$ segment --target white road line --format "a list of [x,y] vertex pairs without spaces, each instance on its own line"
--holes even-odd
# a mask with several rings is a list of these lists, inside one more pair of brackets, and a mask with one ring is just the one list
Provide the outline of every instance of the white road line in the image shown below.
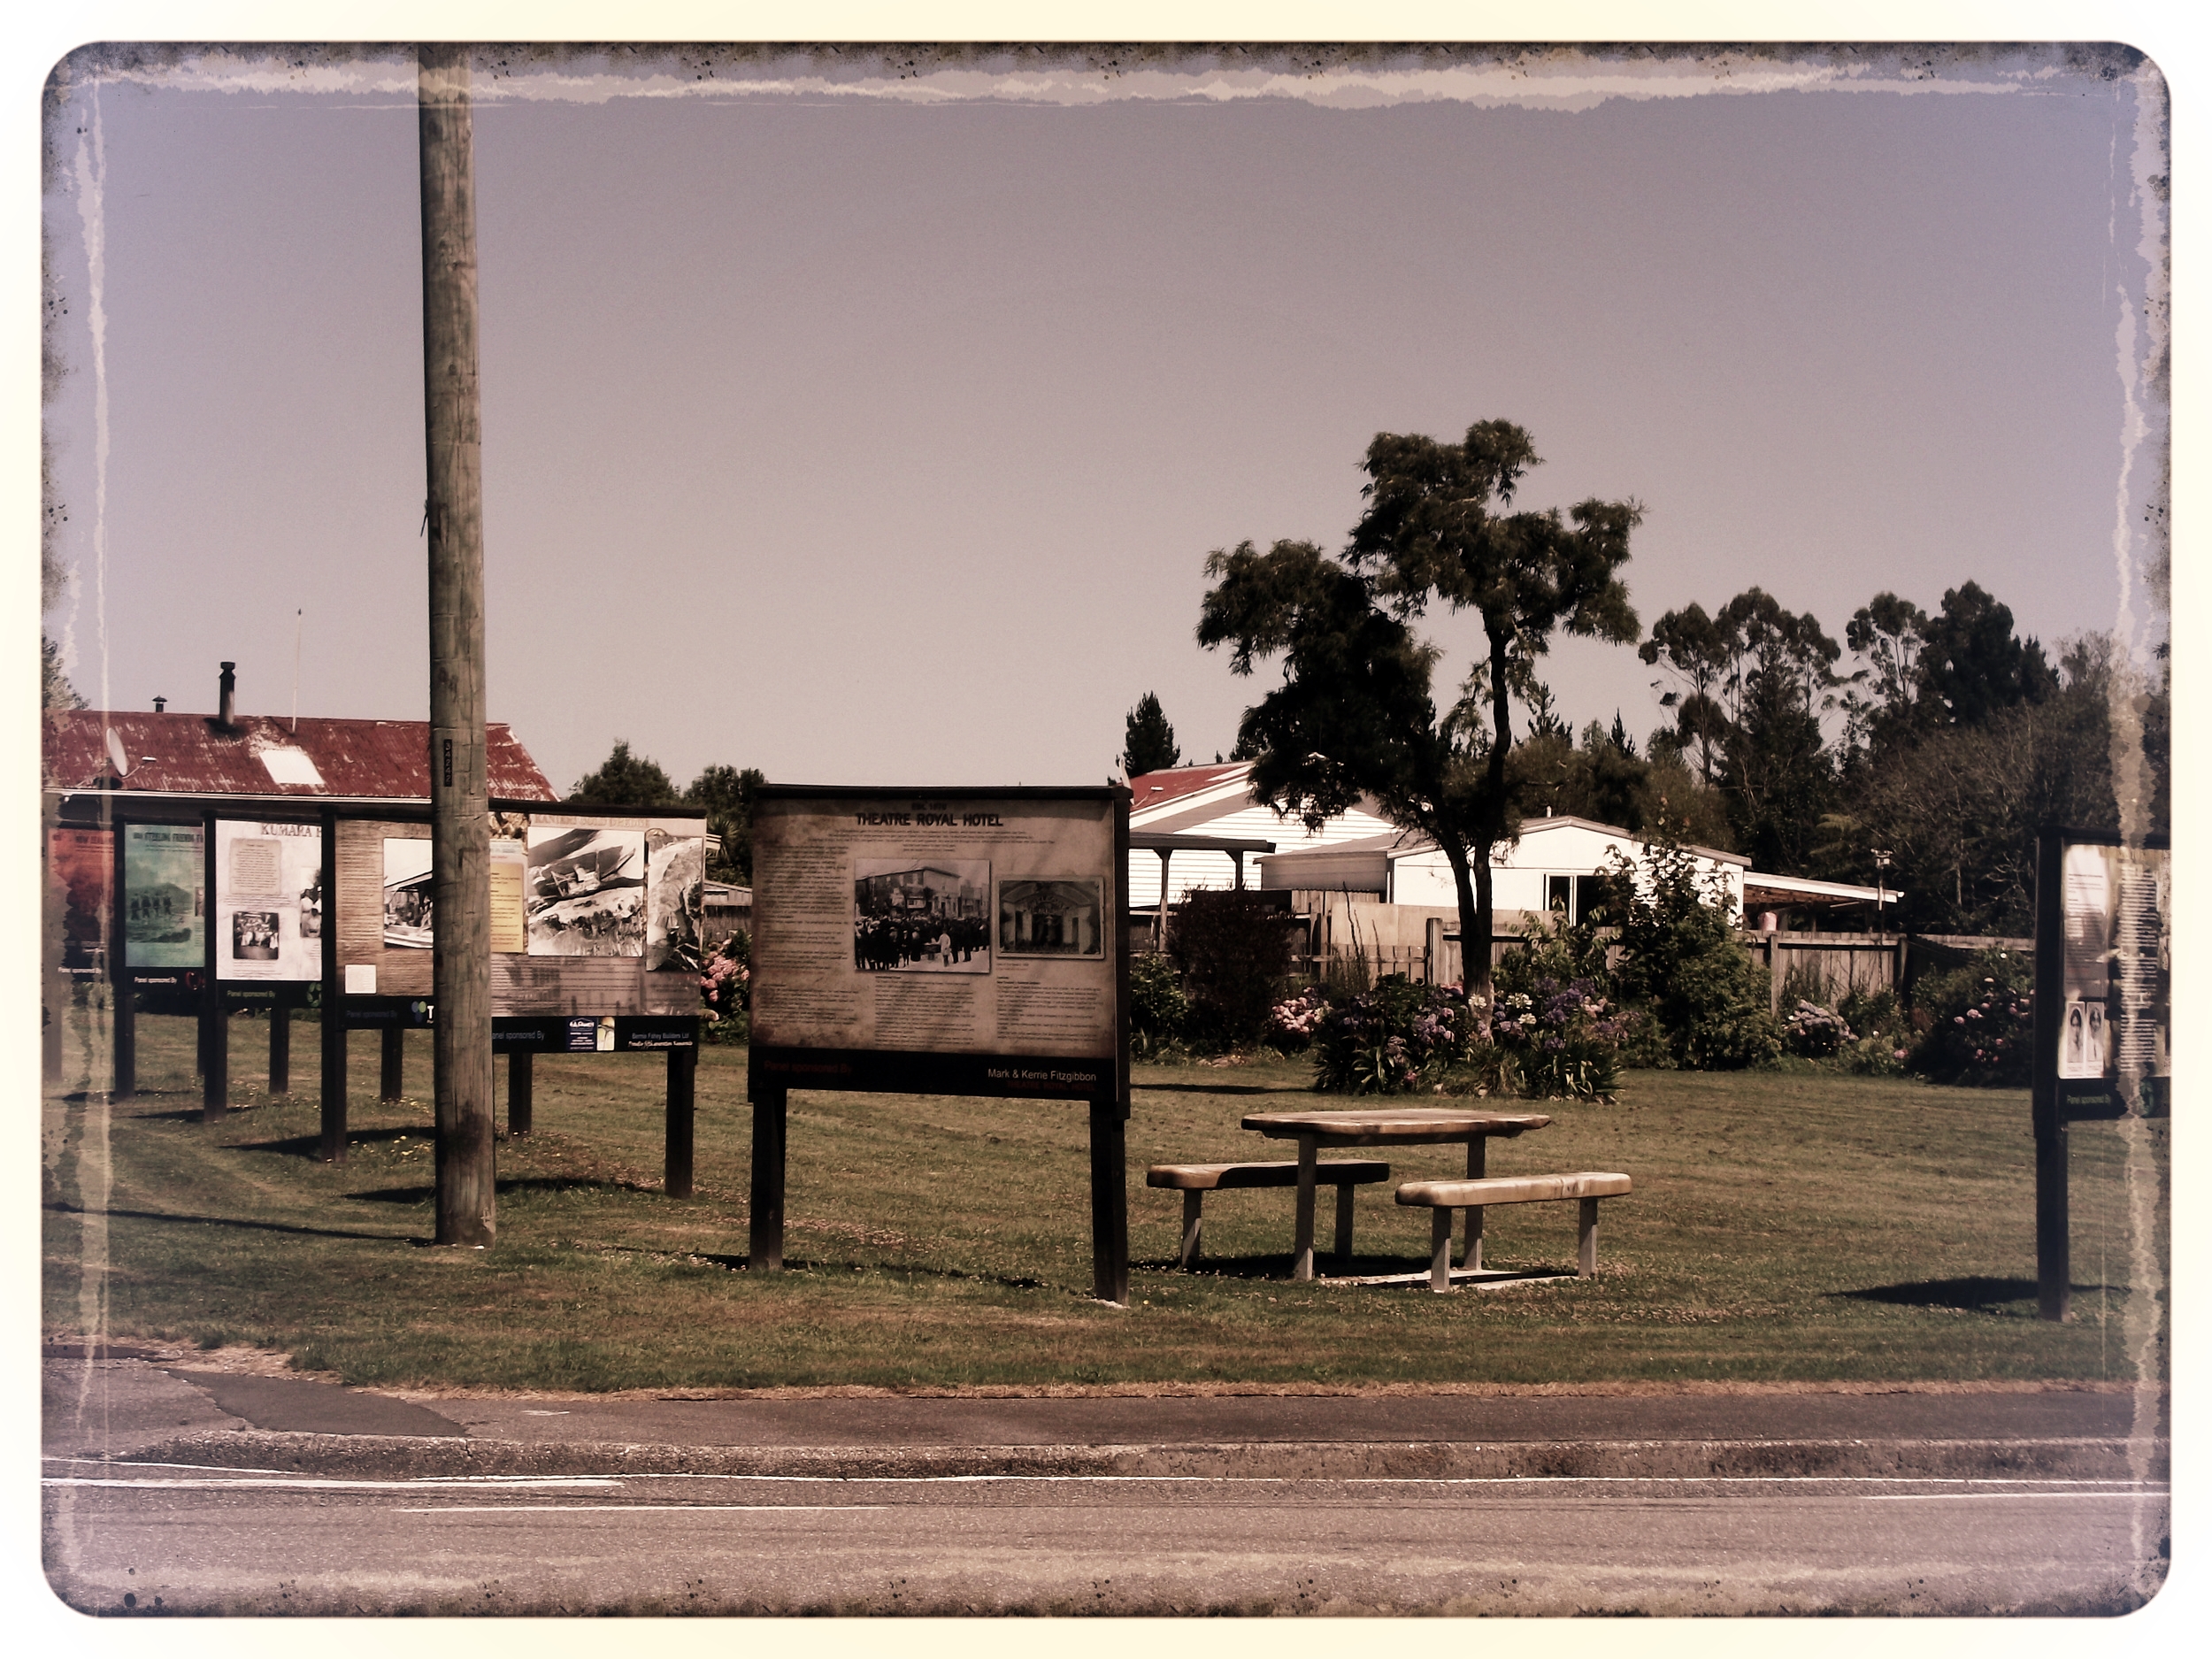
[[2170,1495],[2170,1487],[2147,1487],[2120,1491],[2043,1491],[1994,1493],[1989,1492],[1880,1494],[1863,1494],[1866,1502],[1923,1501],[1939,1499],[1949,1500],[1998,1497],[2012,1499],[2061,1498],[2099,1498],[2111,1500],[2140,1500]]
[[613,1490],[620,1487],[620,1479],[606,1477],[553,1478],[518,1477],[423,1479],[386,1480],[307,1478],[258,1478],[253,1479],[168,1478],[143,1480],[86,1477],[44,1477],[43,1486],[147,1489],[220,1490],[261,1491],[265,1490],[418,1491],[446,1489],[482,1490],[488,1486],[500,1489]]
[[737,1512],[787,1513],[879,1511],[895,1506],[879,1504],[827,1505],[730,1504],[650,1504],[614,1502],[603,1504],[563,1504],[449,1505],[397,1508],[393,1513],[427,1515],[492,1513],[511,1515],[565,1512],[603,1513],[663,1512]]
[[1620,1488],[1941,1486],[1951,1490],[1908,1493],[1860,1493],[1871,1502],[2004,1495],[2031,1496],[2131,1497],[2165,1495],[2167,1486],[2139,1486],[2123,1479],[1778,1476],[1317,1477],[1005,1474],[996,1473],[924,1476],[774,1475],[656,1471],[583,1476],[476,1475],[378,1479],[287,1475],[277,1471],[215,1470],[211,1466],[162,1464],[147,1468],[207,1469],[206,1474],[134,1479],[117,1476],[46,1476],[42,1486],[160,1490],[426,1492],[431,1491],[619,1490],[625,1483],[680,1480],[787,1485],[926,1486],[960,1485],[1166,1485],[1476,1488],[1590,1486]]

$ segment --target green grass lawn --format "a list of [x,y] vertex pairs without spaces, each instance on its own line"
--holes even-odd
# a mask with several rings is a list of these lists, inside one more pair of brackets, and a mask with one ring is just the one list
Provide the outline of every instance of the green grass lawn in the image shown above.
[[[2122,1328],[2131,1279],[2121,1127],[2090,1124],[2073,1131],[2075,1322],[2061,1327],[2035,1319],[2032,1145],[2025,1094],[1809,1073],[1632,1073],[1617,1105],[1552,1104],[1553,1126],[1491,1148],[1492,1174],[1606,1168],[1632,1173],[1637,1191],[1604,1207],[1598,1279],[1479,1293],[1286,1283],[1293,1197],[1286,1190],[1210,1194],[1205,1270],[1176,1271],[1180,1194],[1142,1186],[1148,1163],[1286,1156],[1237,1126],[1245,1111],[1316,1103],[1300,1063],[1140,1068],[1129,1134],[1132,1292],[1126,1310],[1091,1301],[1086,1115],[1078,1103],[822,1094],[791,1098],[786,1273],[744,1271],[749,1130],[742,1050],[705,1049],[697,1082],[696,1196],[674,1202],[661,1194],[664,1061],[649,1055],[540,1058],[534,1135],[501,1141],[498,1247],[484,1254],[434,1248],[429,1037],[411,1033],[405,1099],[377,1102],[377,1041],[357,1033],[351,1046],[352,1150],[342,1167],[319,1163],[315,1028],[296,1026],[292,1095],[266,1095],[265,1024],[234,1022],[229,1120],[201,1125],[188,1021],[142,1017],[139,1095],[104,1106],[96,1040],[77,1043],[67,1080],[45,1100],[46,1317],[50,1328],[204,1344],[249,1340],[358,1383],[597,1389],[730,1386],[1704,1380],[2132,1379]],[[1572,1270],[1574,1207],[1550,1203],[1491,1212],[1486,1263]],[[1426,1265],[1429,1214],[1395,1206],[1386,1186],[1361,1191],[1356,1271],[1413,1271]],[[1463,1174],[1460,1147],[1383,1148],[1396,1179]],[[2167,1125],[2140,1125],[2157,1186],[2155,1258],[2165,1280]]]

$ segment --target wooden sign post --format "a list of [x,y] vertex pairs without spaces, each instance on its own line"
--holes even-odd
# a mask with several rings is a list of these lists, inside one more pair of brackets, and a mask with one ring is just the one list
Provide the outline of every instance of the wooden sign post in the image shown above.
[[783,1266],[788,1096],[795,1088],[1078,1102],[1087,1107],[1094,1295],[1121,1304],[1128,1296],[1125,1123],[1129,1114],[1127,889],[1129,792],[1125,788],[845,789],[768,786],[756,795],[753,1033],[747,1076],[753,1122],[749,1269],[771,1272]]
[[495,1182],[489,986],[489,826],[486,770],[481,455],[477,338],[478,294],[468,49],[427,43],[419,49],[419,101],[430,622],[430,793],[433,813],[435,1004],[436,1242],[488,1248],[495,1238]]
[[2038,835],[2032,1118],[2035,1147],[2039,1317],[2058,1322],[2071,1317],[2068,1126],[2072,1122],[2167,1115],[2170,1109],[2170,856],[2163,837],[2131,846],[2109,833],[2051,827]]

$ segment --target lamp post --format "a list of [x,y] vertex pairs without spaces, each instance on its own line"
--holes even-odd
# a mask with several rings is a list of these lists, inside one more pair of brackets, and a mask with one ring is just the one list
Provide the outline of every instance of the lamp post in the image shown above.
[[1886,896],[1886,871],[1890,866],[1893,849],[1870,849],[1878,872],[1878,896],[1875,930],[1878,934],[1882,932],[1882,915]]

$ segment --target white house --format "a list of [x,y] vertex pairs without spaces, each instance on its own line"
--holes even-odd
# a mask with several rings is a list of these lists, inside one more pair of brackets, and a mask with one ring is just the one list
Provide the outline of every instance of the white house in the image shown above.
[[[1456,891],[1442,851],[1425,837],[1392,831],[1310,850],[1283,850],[1258,858],[1263,889],[1307,894],[1348,894],[1367,896],[1380,903],[1456,911]],[[1563,906],[1578,919],[1595,889],[1589,879],[1609,868],[1609,854],[1617,852],[1634,864],[1640,856],[1644,837],[1626,829],[1565,815],[1524,820],[1519,841],[1493,849],[1494,910],[1541,914]],[[1694,846],[1701,878],[1720,877],[1740,916],[1749,859],[1739,855]],[[1294,898],[1293,910],[1305,912],[1310,907]]]
[[[1253,799],[1249,780],[1251,763],[1239,762],[1152,772],[1132,778],[1132,834],[1186,834],[1220,839],[1272,841],[1281,854],[1396,833],[1370,800],[1352,808],[1310,833],[1296,818],[1282,818]],[[1133,849],[1129,863],[1130,909],[1152,911],[1160,902],[1164,869],[1171,904],[1192,889],[1225,888],[1239,885],[1238,859],[1226,852],[1175,849],[1164,858],[1150,849]],[[1244,879],[1248,885],[1252,873],[1248,864]]]
[[[1426,837],[1394,831],[1310,849],[1259,856],[1261,889],[1286,894],[1293,914],[1309,918],[1309,948],[1317,952],[1350,950],[1410,968],[1439,949],[1437,933],[1456,934],[1459,924],[1455,887],[1443,853]],[[1527,918],[1561,908],[1578,919],[1596,893],[1592,878],[1609,868],[1608,851],[1617,849],[1633,864],[1640,859],[1644,841],[1635,832],[1566,815],[1524,821],[1519,842],[1494,849],[1494,926],[1498,941],[1522,933]],[[1748,860],[1709,848],[1691,848],[1704,878],[1718,877],[1740,915]]]

